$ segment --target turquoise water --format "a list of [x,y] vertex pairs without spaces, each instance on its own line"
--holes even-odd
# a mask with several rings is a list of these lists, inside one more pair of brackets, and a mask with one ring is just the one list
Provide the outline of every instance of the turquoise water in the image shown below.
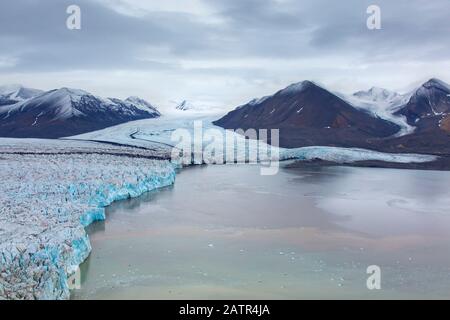
[[[107,211],[107,221],[93,224],[88,230],[93,248],[90,258],[81,266],[82,289],[73,291],[73,299],[300,299],[317,298],[321,299],[348,298],[371,299],[424,298],[450,298],[450,172],[335,167],[321,168],[282,168],[276,176],[260,176],[258,166],[234,165],[193,167],[181,171],[174,186],[150,193],[138,198],[115,203]],[[368,290],[366,286],[367,275],[366,270],[369,265],[378,265],[381,269],[381,290]]]

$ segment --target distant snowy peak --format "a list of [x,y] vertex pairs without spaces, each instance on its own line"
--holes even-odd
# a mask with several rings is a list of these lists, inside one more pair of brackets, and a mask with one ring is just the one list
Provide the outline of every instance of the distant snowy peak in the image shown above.
[[223,113],[223,108],[221,105],[217,105],[216,102],[197,100],[193,102],[189,100],[169,100],[168,103],[162,110],[164,114],[169,115],[185,116],[190,117],[196,115],[210,115],[215,114],[219,115]]
[[196,108],[189,102],[185,100],[182,101],[182,102],[178,104],[175,108],[176,110],[185,111],[192,110]]
[[25,111],[28,109],[40,108],[42,106],[47,106],[41,111],[44,113],[53,114],[56,119],[66,119],[72,117],[86,116],[92,113],[102,113],[113,112],[119,114],[127,115],[131,116],[141,114],[147,114],[150,116],[160,116],[159,112],[146,101],[137,97],[131,97],[124,101],[114,98],[109,98],[105,99],[100,97],[95,96],[88,92],[83,90],[63,87],[63,88],[51,90],[40,95],[25,101],[19,105],[15,105],[14,108],[20,107],[20,110]]
[[154,107],[149,103],[145,100],[136,96],[131,96],[127,98],[126,97],[125,102],[127,102],[133,104],[137,106],[141,106],[143,107],[150,108],[154,109]]
[[36,89],[28,88],[18,84],[12,84],[14,85],[10,85],[0,86],[0,97],[4,100],[9,100],[13,102],[17,102],[25,100],[36,96],[42,93],[43,93],[43,91]]
[[402,129],[395,135],[402,136],[414,132],[415,128],[407,123],[406,118],[400,115],[393,115],[407,103],[411,95],[412,94],[402,94],[382,88],[373,87],[366,91],[359,91],[351,95],[337,94],[343,99],[355,107],[361,109],[366,110],[380,118],[389,121],[398,125]]
[[50,90],[49,92],[52,92],[63,95],[68,95],[72,96],[79,97],[87,95],[92,95],[88,92],[80,89],[69,88],[67,87],[63,87],[59,89]]
[[401,95],[396,92],[391,91],[383,88],[373,87],[372,88],[366,91],[358,91],[352,95],[356,97],[363,100],[377,102],[388,102],[398,98]]
[[399,108],[403,107],[409,100],[412,94],[412,93],[401,94],[387,89],[377,87],[373,87],[366,91],[359,91],[350,96],[341,95],[341,97],[353,105],[357,107],[368,109],[376,114],[380,117],[380,113],[378,111],[384,112],[385,111],[392,113],[396,112]]
[[124,100],[124,102],[130,104],[139,109],[145,111],[152,113],[152,114],[161,115],[157,108],[150,104],[150,103],[143,99],[135,96],[131,96]]
[[62,89],[57,89],[51,90],[35,98],[48,102],[64,101],[66,103],[75,102],[79,102],[82,100],[83,96],[92,96],[91,94],[85,91],[77,89],[65,88],[60,88]]
[[69,91],[65,89],[52,90],[34,98],[24,102],[20,106],[20,111],[25,112],[29,109],[36,108],[41,105],[48,105],[49,107],[41,111],[41,115],[45,113],[52,113],[56,119],[68,118],[73,115],[78,116],[82,114],[72,107],[73,98],[75,100],[81,99],[80,95],[71,94]]
[[131,97],[125,100],[110,98],[102,98],[80,89],[61,88],[48,91],[28,99],[14,103],[0,101],[0,136],[15,137],[55,138],[74,135],[96,130],[130,121],[159,117],[160,113],[146,101],[137,97]]
[[132,96],[124,100],[113,98],[109,98],[105,99],[100,97],[95,96],[88,92],[83,90],[65,87],[59,89],[55,89],[45,92],[40,90],[23,87],[22,85],[9,85],[5,86],[0,86],[0,103],[3,105],[11,105],[21,103],[21,107],[29,106],[28,99],[32,105],[34,103],[50,105],[51,109],[56,110],[60,116],[65,117],[75,115],[82,115],[77,110],[77,104],[88,104],[95,108],[95,105],[101,109],[109,107],[116,109],[123,107],[143,111],[150,114],[159,116],[160,114],[157,109],[145,100],[135,96]]

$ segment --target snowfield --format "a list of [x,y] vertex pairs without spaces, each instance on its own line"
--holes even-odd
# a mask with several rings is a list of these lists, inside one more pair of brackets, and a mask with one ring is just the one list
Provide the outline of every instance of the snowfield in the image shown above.
[[[68,299],[70,295],[67,278],[89,254],[91,247],[84,227],[97,220],[105,219],[105,207],[114,201],[137,196],[151,190],[173,184],[180,159],[171,163],[170,158],[174,143],[170,137],[176,129],[183,128],[190,132],[194,132],[194,122],[202,120],[203,130],[214,129],[224,134],[225,130],[211,124],[218,117],[194,115],[181,117],[177,116],[135,121],[94,132],[59,140],[25,139],[0,139],[0,177],[2,184],[0,195],[0,299]],[[273,148],[271,154],[273,160],[297,159],[302,160],[321,159],[344,163],[363,160],[377,160],[395,162],[425,162],[435,160],[434,156],[408,154],[386,154],[367,150],[324,147],[310,147],[293,149]],[[269,147],[262,143],[250,143],[240,135],[232,133],[237,142],[234,146],[236,150]],[[206,145],[200,141],[202,150]]]
[[404,94],[400,94],[384,89],[374,87],[367,91],[361,91],[357,92],[352,95],[347,95],[335,93],[340,97],[354,107],[365,110],[382,119],[395,123],[401,128],[399,132],[394,135],[396,137],[412,134],[416,128],[408,124],[406,118],[403,116],[394,115],[395,112],[399,110],[408,102],[412,95],[412,92]]

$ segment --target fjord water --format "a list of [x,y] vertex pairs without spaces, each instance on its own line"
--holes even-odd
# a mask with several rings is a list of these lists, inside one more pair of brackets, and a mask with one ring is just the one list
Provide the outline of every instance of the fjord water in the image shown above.
[[[149,193],[139,198],[118,202],[107,209],[107,221],[93,224],[88,229],[93,249],[89,258],[81,267],[81,289],[73,291],[73,299],[259,299],[348,298],[366,299],[429,298],[450,298],[450,172],[338,167],[282,168],[276,176],[260,176],[258,166],[246,165],[192,167],[181,171],[174,186]],[[369,290],[366,285],[367,275],[366,270],[371,264],[381,267],[381,290]]]

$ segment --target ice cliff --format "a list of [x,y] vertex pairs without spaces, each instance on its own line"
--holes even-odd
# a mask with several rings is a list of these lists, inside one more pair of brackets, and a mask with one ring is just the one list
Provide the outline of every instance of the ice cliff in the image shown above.
[[166,160],[153,160],[146,151],[133,155],[98,153],[98,147],[93,145],[90,151],[85,149],[67,150],[63,153],[41,153],[37,150],[17,151],[14,147],[6,148],[7,144],[2,143],[3,149],[0,156],[0,176],[2,183],[0,198],[0,299],[68,299],[70,294],[67,279],[77,266],[87,258],[92,248],[84,227],[95,221],[105,219],[105,207],[114,201],[138,196],[151,190],[173,184],[175,179],[175,166]]

